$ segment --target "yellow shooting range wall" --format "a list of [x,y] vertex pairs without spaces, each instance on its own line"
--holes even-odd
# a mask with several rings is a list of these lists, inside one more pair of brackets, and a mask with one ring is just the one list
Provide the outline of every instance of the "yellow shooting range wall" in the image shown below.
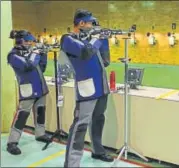
[[[72,24],[74,11],[78,8],[84,8],[89,10],[93,12],[100,22],[103,27],[118,28],[129,28],[133,24],[137,24],[137,31],[136,36],[138,44],[136,47],[129,46],[129,55],[132,59],[132,62],[139,63],[175,64],[179,65],[179,43],[174,48],[170,48],[168,44],[167,33],[172,32],[171,25],[174,21],[177,25],[177,29],[175,30],[176,38],[179,42],[179,19],[178,14],[179,6],[179,2],[175,1],[113,1],[74,1],[60,1],[33,2],[13,1],[13,27],[17,29],[24,28],[28,29],[36,34],[36,35],[40,33],[42,34],[43,28],[47,28],[47,34],[61,34],[65,32],[69,25],[72,29]],[[115,62],[120,57],[124,55],[124,51],[123,42],[119,36],[120,43],[119,47],[111,46],[111,60]],[[157,45],[153,47],[150,47],[147,42],[146,32],[153,32],[157,40]],[[154,26],[154,30],[152,30],[152,26]]]

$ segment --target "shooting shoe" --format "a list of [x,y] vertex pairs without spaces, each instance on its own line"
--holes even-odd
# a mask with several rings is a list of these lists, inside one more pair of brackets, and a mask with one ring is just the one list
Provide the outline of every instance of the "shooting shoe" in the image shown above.
[[7,146],[7,150],[10,154],[15,155],[20,155],[21,153],[21,151],[17,146],[18,143],[17,143],[11,142],[13,143],[8,143]]
[[103,160],[101,161],[109,162],[113,162],[114,160],[112,156],[105,154],[98,155],[93,153],[92,152],[92,156],[90,156],[94,159]]
[[36,140],[42,142],[46,143],[51,141],[51,139],[46,135],[42,135],[44,136],[37,137]]

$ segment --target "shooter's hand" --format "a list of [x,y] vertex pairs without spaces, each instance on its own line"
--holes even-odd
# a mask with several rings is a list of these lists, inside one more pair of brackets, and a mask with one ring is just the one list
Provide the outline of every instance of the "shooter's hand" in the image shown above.
[[79,35],[79,39],[82,41],[91,39],[90,38],[90,36],[89,32],[86,32],[80,31]]
[[89,40],[87,41],[91,40],[91,35],[94,33],[95,29],[93,28],[84,28],[80,29],[80,31],[79,36],[80,40],[84,41],[82,40]]
[[91,35],[91,38],[95,38],[100,39],[100,34],[95,34],[97,35]]
[[33,50],[33,53],[40,54],[40,52],[37,48],[36,50]]

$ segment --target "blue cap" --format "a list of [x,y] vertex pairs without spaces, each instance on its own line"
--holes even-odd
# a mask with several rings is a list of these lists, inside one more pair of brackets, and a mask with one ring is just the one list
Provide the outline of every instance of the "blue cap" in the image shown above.
[[88,22],[92,22],[96,20],[96,18],[91,15],[89,15],[84,17],[83,17],[75,20],[76,23],[79,23],[81,21]]
[[26,41],[36,41],[36,38],[31,34],[29,34],[25,36],[22,38]]

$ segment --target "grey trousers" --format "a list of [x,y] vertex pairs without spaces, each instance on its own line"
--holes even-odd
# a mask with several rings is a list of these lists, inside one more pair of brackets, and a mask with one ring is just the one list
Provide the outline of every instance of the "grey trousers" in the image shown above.
[[15,116],[12,124],[10,133],[9,137],[8,142],[9,143],[13,142],[18,143],[20,139],[23,129],[24,128],[28,118],[33,107],[34,120],[35,130],[35,136],[38,137],[39,137],[45,134],[45,128],[44,123],[45,125],[45,120],[46,96],[42,96],[44,97],[37,99],[24,100],[19,102],[19,106]]
[[73,123],[70,128],[69,135],[68,144],[67,142],[65,161],[64,167],[80,167],[80,163],[83,153],[85,135],[87,131],[87,127],[89,126],[90,138],[91,138],[93,153],[96,154],[105,154],[105,151],[102,145],[102,133],[105,120],[104,112],[105,112],[107,105],[107,95],[98,99],[92,100],[91,101],[77,102],[74,114],[74,118]]

